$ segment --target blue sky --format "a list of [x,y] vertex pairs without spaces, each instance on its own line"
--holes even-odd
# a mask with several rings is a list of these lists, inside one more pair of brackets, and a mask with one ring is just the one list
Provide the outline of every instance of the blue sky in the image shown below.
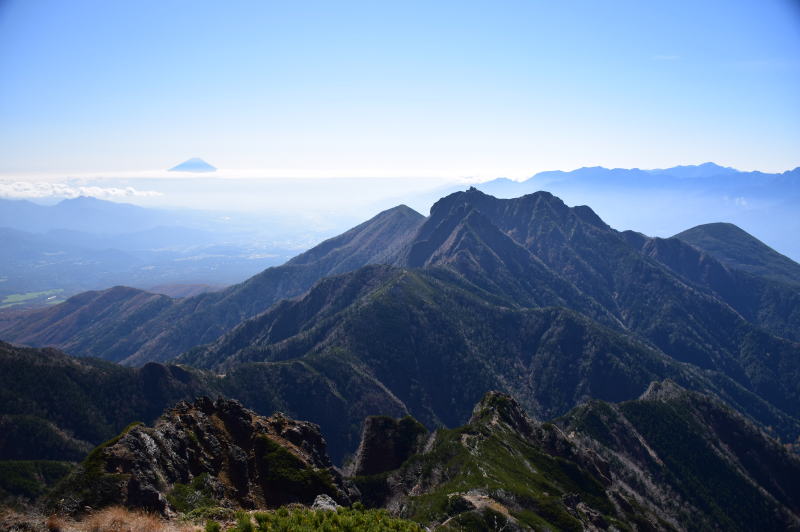
[[796,0],[653,1],[319,2],[0,0],[0,176],[142,172],[167,168],[196,155],[225,170],[255,169],[265,175],[524,177],[541,170],[594,166],[654,168],[711,161],[744,169],[782,171],[800,165],[800,3]]

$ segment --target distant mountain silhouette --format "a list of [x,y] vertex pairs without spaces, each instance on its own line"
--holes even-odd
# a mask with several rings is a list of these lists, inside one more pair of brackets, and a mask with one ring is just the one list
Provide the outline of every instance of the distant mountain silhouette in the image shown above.
[[663,169],[659,169],[647,170],[653,174],[658,174],[667,175],[680,178],[703,178],[726,175],[730,175],[740,173],[740,171],[734,168],[721,166],[712,162],[708,162],[698,165],[684,165]]
[[94,197],[82,197],[61,200],[58,204],[50,206],[39,205],[25,200],[16,200],[0,199],[0,227],[8,227],[22,231],[37,232],[45,232],[51,230],[62,230],[81,231],[102,234],[109,234],[133,232],[152,228],[161,225],[169,225],[174,216],[167,211],[161,211],[141,207],[130,204],[101,200]]
[[190,172],[198,173],[213,172],[218,169],[199,158],[192,158],[184,162],[169,169],[169,171]]

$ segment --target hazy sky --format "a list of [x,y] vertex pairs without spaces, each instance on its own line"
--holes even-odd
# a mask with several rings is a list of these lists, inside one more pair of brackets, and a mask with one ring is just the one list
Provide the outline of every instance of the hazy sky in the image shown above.
[[595,165],[650,168],[708,161],[750,170],[781,171],[800,165],[800,4],[797,0],[643,1],[419,1],[315,2],[0,0],[0,175],[141,172],[169,167],[195,155],[225,169],[261,169],[265,175],[410,176],[529,176],[537,171]]

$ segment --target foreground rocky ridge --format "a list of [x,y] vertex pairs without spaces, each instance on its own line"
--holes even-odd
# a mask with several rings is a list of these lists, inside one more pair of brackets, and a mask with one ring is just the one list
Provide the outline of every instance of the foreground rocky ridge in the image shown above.
[[640,399],[619,404],[593,401],[552,422],[543,423],[532,420],[512,397],[492,391],[477,405],[467,426],[432,433],[422,449],[397,469],[354,477],[369,505],[385,506],[402,515],[447,529],[524,530],[545,528],[567,530],[678,530],[707,529],[744,530],[786,530],[800,527],[800,461],[724,405],[704,395],[690,392],[669,381],[654,383]]
[[86,507],[97,508],[113,505],[122,505],[169,515],[181,508],[180,492],[188,488],[218,506],[249,509],[274,507],[294,502],[309,504],[319,495],[326,495],[341,503],[349,503],[354,492],[348,489],[327,455],[326,445],[316,425],[292,420],[279,413],[269,417],[257,416],[237,402],[219,398],[215,402],[204,396],[193,403],[182,402],[165,413],[152,428],[137,424],[94,450],[69,477],[62,481],[51,496],[51,503],[66,513],[82,512]]
[[412,418],[371,417],[364,422],[362,442],[345,479],[331,465],[318,427],[277,414],[267,418],[255,415],[234,401],[202,399],[173,407],[151,428],[136,425],[97,449],[49,495],[50,504],[75,514],[116,504],[158,512],[165,516],[194,515],[214,507],[264,509],[295,502],[322,508],[359,502],[438,530],[525,530],[536,529],[583,530],[689,530],[697,528],[735,530],[786,530],[800,527],[800,461],[737,414],[710,397],[687,391],[671,381],[654,382],[640,399],[616,404],[592,401],[551,422],[536,421],[509,395],[491,391],[476,405],[466,426],[429,432]]

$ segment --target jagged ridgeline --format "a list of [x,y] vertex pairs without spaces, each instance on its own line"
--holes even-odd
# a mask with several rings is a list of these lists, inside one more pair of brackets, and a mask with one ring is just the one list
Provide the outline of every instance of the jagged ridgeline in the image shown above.
[[345,478],[331,465],[319,427],[278,414],[265,419],[233,401],[202,399],[171,408],[150,428],[136,424],[96,449],[48,495],[47,505],[75,514],[116,504],[153,511],[166,515],[226,515],[239,508],[272,508],[292,502],[316,506],[359,503],[372,508],[385,508],[402,517],[441,530],[551,529],[556,530],[676,530],[721,528],[727,530],[784,530],[800,526],[800,461],[721,403],[668,381],[652,384],[640,399],[616,404],[593,401],[550,423],[534,422],[510,395],[490,391],[475,408],[466,426],[429,432],[412,418],[367,418],[359,448]]
[[[311,504],[318,495],[326,495],[339,503],[350,504],[352,497],[329,459],[324,441],[316,425],[292,420],[280,414],[266,418],[258,416],[234,401],[222,399],[215,401],[203,397],[191,404],[183,401],[160,417],[152,429],[139,424],[128,427],[118,436],[96,448],[51,494],[51,503],[68,513],[82,512],[85,507],[98,508],[115,504],[140,508],[164,514],[192,510],[202,505],[249,509],[272,507],[294,502]],[[195,492],[200,495],[193,498],[188,497]]]
[[[501,529],[574,530],[787,530],[800,526],[800,461],[724,405],[704,395],[690,392],[669,381],[653,383],[640,399],[616,404],[592,401],[551,422],[534,422],[511,396],[491,391],[475,408],[468,424],[460,428],[438,431],[421,440],[399,468],[380,471],[356,461],[353,480],[368,505],[388,507],[419,522],[443,524],[446,529],[493,530]],[[366,424],[358,459],[382,454],[410,436],[383,422]]]

